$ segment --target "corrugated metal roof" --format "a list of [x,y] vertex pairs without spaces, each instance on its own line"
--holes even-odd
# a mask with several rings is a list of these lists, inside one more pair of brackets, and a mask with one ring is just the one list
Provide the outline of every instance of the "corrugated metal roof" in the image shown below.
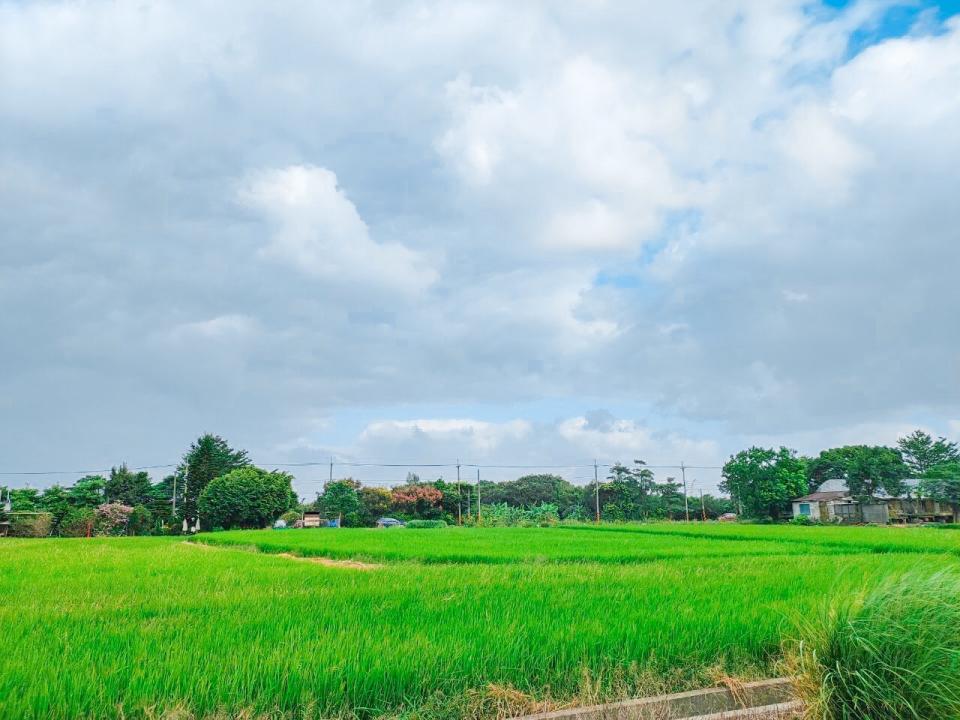
[[819,491],[796,499],[792,502],[814,502],[838,500],[849,496],[849,492],[845,490],[841,491],[831,491],[823,492]]
[[[795,501],[822,500],[834,500],[838,497],[818,497],[822,495],[836,495],[840,497],[849,495],[849,491],[847,487],[846,480],[842,478],[835,478],[824,481],[814,493],[795,500]],[[912,492],[919,486],[921,479],[917,478],[907,478],[902,481],[908,490]],[[882,491],[876,494],[876,498],[885,499],[894,499]]]

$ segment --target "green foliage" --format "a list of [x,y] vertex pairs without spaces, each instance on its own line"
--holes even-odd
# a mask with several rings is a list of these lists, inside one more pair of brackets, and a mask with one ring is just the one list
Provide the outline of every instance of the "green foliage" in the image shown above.
[[493,527],[545,527],[556,525],[559,520],[559,512],[556,505],[548,503],[543,503],[528,507],[513,507],[503,503],[492,505],[484,505],[482,509],[482,525]]
[[26,512],[37,511],[41,505],[41,500],[40,493],[37,489],[29,488],[21,488],[9,490],[12,511],[17,512],[21,511]]
[[795,451],[781,446],[778,450],[752,447],[733,455],[723,468],[723,479],[719,486],[721,490],[730,494],[735,506],[742,508],[743,516],[755,518],[770,517],[777,519],[784,513],[791,499],[806,494],[808,488],[806,460],[797,456]]
[[10,525],[9,534],[14,537],[31,538],[46,537],[50,535],[53,525],[53,517],[51,513],[35,511],[12,511],[6,515]]
[[150,501],[152,487],[148,473],[144,471],[134,472],[128,469],[125,463],[119,466],[112,468],[109,476],[104,485],[104,494],[106,501],[131,506],[145,504]]
[[856,445],[830,449],[822,451],[817,458],[809,461],[808,472],[812,487],[819,487],[825,480],[835,478],[845,480],[847,487],[853,496],[862,499],[876,497],[881,491],[891,496],[901,496],[905,491],[904,479],[910,475],[910,470],[904,462],[900,451],[888,447]]
[[93,509],[86,507],[71,507],[64,515],[60,521],[58,527],[58,532],[61,537],[86,537],[94,534],[94,527],[96,520],[96,514]]
[[54,485],[45,489],[40,499],[39,508],[52,514],[55,532],[58,530],[64,516],[68,513],[71,508],[71,504],[68,490],[58,485]]
[[289,510],[283,513],[282,513],[279,519],[283,521],[287,526],[292,528],[301,518],[300,512],[293,510]]
[[222,437],[206,433],[193,443],[184,457],[178,470],[181,480],[180,487],[183,494],[182,511],[191,527],[197,523],[199,498],[209,483],[235,469],[251,466],[246,451],[232,449]]
[[198,504],[202,526],[206,528],[263,528],[269,526],[283,513],[296,505],[296,496],[292,488],[292,476],[283,472],[269,472],[251,466],[233,470],[211,481],[200,495]]
[[359,526],[361,507],[358,492],[361,483],[351,478],[346,478],[325,482],[323,491],[317,498],[317,508],[329,518],[341,518],[343,527]]
[[960,504],[960,462],[949,462],[929,468],[924,474],[921,481],[920,490],[926,496],[942,502],[951,503],[955,505]]
[[67,492],[68,498],[71,506],[76,507],[95,509],[104,502],[104,488],[106,484],[106,478],[99,475],[87,476],[76,482]]
[[145,505],[140,504],[133,507],[128,520],[127,529],[128,534],[133,535],[148,535],[153,534],[156,528],[156,522],[152,513]]
[[406,527],[410,529],[438,529],[447,527],[447,523],[442,520],[411,520],[406,523]]
[[942,437],[935,439],[927,433],[919,429],[906,436],[899,439],[897,445],[905,463],[914,476],[919,477],[924,475],[937,466],[960,463],[960,452],[956,442],[951,442]]
[[855,446],[847,462],[845,475],[848,489],[854,497],[863,498],[875,497],[881,490],[893,497],[901,496],[905,490],[903,480],[910,472],[904,463],[899,451],[881,446]]
[[960,624],[960,576],[954,571],[926,577],[914,574],[886,582],[863,595],[844,598],[807,630],[810,638],[796,650],[795,666],[802,679],[801,687],[812,716],[824,720],[919,720],[960,717],[960,636],[955,631]]
[[560,476],[552,474],[534,474],[521,477],[515,480],[497,483],[484,494],[483,501],[492,504],[505,504],[517,507],[531,507],[547,503],[554,505],[562,518],[566,518],[576,510],[580,504],[582,491]]
[[372,527],[378,519],[388,515],[392,506],[392,495],[386,488],[374,487],[361,487],[358,491],[359,509],[359,524],[368,527]]

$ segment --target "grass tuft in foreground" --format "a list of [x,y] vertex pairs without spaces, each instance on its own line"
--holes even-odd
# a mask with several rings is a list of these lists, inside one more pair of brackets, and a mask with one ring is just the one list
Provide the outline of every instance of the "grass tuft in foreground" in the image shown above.
[[883,583],[868,592],[843,600],[832,608],[821,621],[808,627],[806,641],[796,645],[791,667],[798,675],[799,690],[808,707],[810,720],[922,720],[960,717],[960,599],[960,573],[942,572],[926,577],[913,573]]

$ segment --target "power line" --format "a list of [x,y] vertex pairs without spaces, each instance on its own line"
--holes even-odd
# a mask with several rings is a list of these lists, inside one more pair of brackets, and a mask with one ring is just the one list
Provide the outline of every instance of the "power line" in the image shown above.
[[[459,463],[455,462],[437,463],[405,462],[407,463],[335,460],[333,461],[310,461],[290,463],[261,463],[266,467],[285,467],[289,468],[304,467],[326,467],[330,465],[348,467],[387,468],[447,468],[454,469],[458,466],[476,469],[515,469],[519,470],[530,469],[553,470],[591,470],[595,467],[612,468],[618,463],[601,462],[578,464],[505,464]],[[83,475],[109,473],[113,468],[92,469],[23,471],[0,471],[0,476],[38,476]],[[679,469],[722,469],[722,466],[699,466],[685,465],[681,464],[675,465],[644,465],[643,467],[654,470]],[[179,467],[180,462],[128,467],[134,471],[141,471]]]

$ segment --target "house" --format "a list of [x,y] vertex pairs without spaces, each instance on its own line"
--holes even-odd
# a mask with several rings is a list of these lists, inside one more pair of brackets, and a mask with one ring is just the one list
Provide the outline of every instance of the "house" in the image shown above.
[[844,523],[874,523],[878,524],[922,522],[954,522],[958,515],[958,508],[921,496],[918,479],[913,478],[903,481],[907,489],[904,497],[891,497],[881,493],[869,502],[862,502],[851,495],[843,479],[826,480],[816,491],[792,501],[793,517],[806,517],[814,521]]

